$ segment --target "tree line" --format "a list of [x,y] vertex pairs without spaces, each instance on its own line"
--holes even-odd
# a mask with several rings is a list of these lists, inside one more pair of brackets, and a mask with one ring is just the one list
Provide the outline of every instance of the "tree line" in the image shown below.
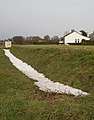
[[51,36],[48,35],[44,36],[44,38],[40,38],[39,36],[35,36],[27,37],[26,38],[22,36],[14,36],[13,38],[9,39],[8,40],[12,41],[14,45],[15,44],[25,45],[32,44],[58,44],[58,43],[60,39],[58,36],[55,36],[51,38],[49,37]]

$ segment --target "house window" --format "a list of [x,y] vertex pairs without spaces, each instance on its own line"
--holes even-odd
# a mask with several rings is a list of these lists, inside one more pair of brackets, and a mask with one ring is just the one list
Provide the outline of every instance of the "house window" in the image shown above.
[[79,44],[79,40],[78,38],[78,42]]
[[77,39],[75,39],[75,43],[77,43]]

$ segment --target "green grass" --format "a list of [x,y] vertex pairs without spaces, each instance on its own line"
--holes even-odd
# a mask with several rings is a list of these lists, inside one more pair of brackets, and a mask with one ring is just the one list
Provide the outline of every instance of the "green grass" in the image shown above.
[[[0,120],[93,120],[94,118],[94,93],[93,95],[94,87],[93,89],[94,81],[93,73],[94,63],[93,61],[94,57],[94,48],[92,47],[81,47],[49,46],[16,46],[11,49],[14,55],[33,66],[35,68],[40,72],[44,73],[49,78],[55,81],[59,81],[66,84],[85,90],[90,93],[90,95],[85,97],[78,97],[70,96],[63,94],[56,94],[52,93],[50,94],[39,91],[37,87],[35,86],[34,85],[34,80],[30,79],[23,74],[18,70],[11,64],[6,56],[4,56],[4,53],[2,49],[0,49]],[[71,73],[75,73],[72,77]],[[90,78],[87,76],[91,76]],[[78,72],[74,71],[77,70]]]
[[62,83],[67,84],[73,87],[81,89],[84,91],[92,93],[94,92],[94,47],[74,46],[53,46],[29,46],[23,47],[23,46],[21,47],[13,47],[11,51],[18,57],[24,61],[31,65],[38,71],[43,73],[49,78],[54,81],[57,81]]

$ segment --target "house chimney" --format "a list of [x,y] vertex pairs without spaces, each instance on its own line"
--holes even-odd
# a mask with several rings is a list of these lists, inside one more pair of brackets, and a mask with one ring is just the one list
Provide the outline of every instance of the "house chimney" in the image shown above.
[[71,32],[74,32],[76,30],[72,29],[71,28]]

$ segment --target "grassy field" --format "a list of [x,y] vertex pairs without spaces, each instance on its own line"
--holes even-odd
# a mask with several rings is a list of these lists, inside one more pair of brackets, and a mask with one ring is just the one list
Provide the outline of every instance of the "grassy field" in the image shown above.
[[67,84],[73,87],[81,89],[84,91],[89,92],[94,92],[94,47],[76,46],[77,47],[73,46],[28,46],[30,47],[26,46],[25,47],[21,46],[23,47],[13,47],[11,50],[16,56],[34,67],[37,71],[44,73],[46,76],[47,77],[54,81],[57,81],[62,83]]
[[15,68],[9,61],[7,57],[5,57],[2,48],[0,48],[0,120],[94,120],[94,66],[94,47],[76,46],[23,46],[15,46],[11,48],[11,52],[16,56],[31,65],[37,70],[40,72],[44,73],[47,77],[54,81],[58,81],[65,84],[78,88],[82,90],[90,93],[90,95],[85,97],[78,97],[70,96],[63,94],[45,93],[41,91],[39,91],[37,87],[34,84],[33,80],[28,78]]

